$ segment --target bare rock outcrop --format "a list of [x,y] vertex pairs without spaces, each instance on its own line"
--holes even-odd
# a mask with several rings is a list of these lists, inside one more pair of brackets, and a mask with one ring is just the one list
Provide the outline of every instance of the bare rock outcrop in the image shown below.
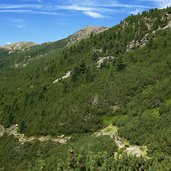
[[68,45],[73,44],[76,42],[77,42],[83,39],[88,38],[93,32],[93,34],[97,34],[104,31],[108,29],[107,27],[90,26],[89,26],[88,27],[80,29],[79,31],[75,33],[68,37]]

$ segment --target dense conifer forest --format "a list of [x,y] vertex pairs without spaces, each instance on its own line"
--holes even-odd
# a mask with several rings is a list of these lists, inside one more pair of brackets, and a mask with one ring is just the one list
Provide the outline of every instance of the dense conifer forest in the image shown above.
[[[14,170],[19,171],[60,170],[75,171],[79,170],[98,171],[139,171],[169,171],[171,168],[171,8],[161,10],[157,9],[145,11],[137,15],[131,15],[119,24],[98,34],[92,34],[87,38],[75,43],[71,45],[67,45],[67,39],[51,43],[47,43],[40,45],[36,45],[23,51],[17,51],[11,52],[7,50],[0,48],[0,163],[0,170],[9,171]],[[10,130],[10,126],[18,124],[17,131],[25,137],[31,137],[50,136],[49,141],[39,141],[38,139],[31,141],[25,141],[21,139],[5,130]],[[50,140],[54,137],[69,137],[65,143],[58,143]],[[133,152],[128,153],[129,147],[135,147],[141,151],[146,150],[142,155],[138,155]],[[122,140],[120,147],[117,142]]]

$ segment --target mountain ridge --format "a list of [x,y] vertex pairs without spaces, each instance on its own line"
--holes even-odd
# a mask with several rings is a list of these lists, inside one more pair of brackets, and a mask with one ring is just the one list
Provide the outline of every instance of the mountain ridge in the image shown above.
[[14,42],[16,43],[12,43],[4,45],[5,46],[0,46],[0,48],[1,48],[11,51],[21,51],[36,45],[36,43],[32,42]]
[[82,40],[83,39],[87,38],[92,34],[97,34],[102,32],[108,29],[109,29],[109,27],[99,26],[89,26],[82,28],[78,31],[76,33],[72,34],[66,38],[70,39],[68,41],[68,45],[69,45]]
[[[97,34],[106,30],[110,28],[107,27],[101,26],[86,26],[88,27],[82,28],[76,32],[70,35],[63,39],[65,40],[67,41],[67,45],[71,45],[82,40],[83,39],[87,38],[92,34]],[[46,44],[48,44],[49,45],[54,43],[57,42],[64,40],[62,39],[60,40],[50,42],[46,42],[39,44],[37,44],[33,42],[26,42],[28,41],[22,42],[17,42],[8,44],[1,46],[0,47],[0,48],[5,49],[11,51],[22,51],[30,48],[31,47],[36,46],[40,46]]]

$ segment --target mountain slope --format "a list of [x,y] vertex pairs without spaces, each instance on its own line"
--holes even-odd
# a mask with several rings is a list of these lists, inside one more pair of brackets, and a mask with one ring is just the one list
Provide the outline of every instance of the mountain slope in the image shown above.
[[18,43],[13,43],[3,46],[0,47],[1,48],[11,51],[17,51],[24,50],[31,47],[37,45],[35,43],[31,42],[16,42]]
[[108,29],[107,27],[90,26],[89,26],[88,27],[80,29],[79,31],[71,35],[67,38],[68,40],[68,45],[75,43],[83,39],[87,38],[92,34],[97,34],[102,32]]
[[80,41],[87,38],[92,34],[97,34],[106,30],[108,29],[105,27],[89,26],[89,27],[81,29],[81,30],[75,33],[64,39],[53,42],[48,42],[40,44],[36,44],[32,42],[20,42],[9,44],[10,45],[1,46],[0,49],[1,56],[0,57],[1,63],[0,67],[11,66],[11,65],[19,67],[26,66],[28,62],[34,58],[35,57],[42,57],[50,53],[54,53],[52,51],[60,50],[66,46],[69,46],[79,42]]
[[[171,154],[170,143],[171,128],[170,123],[170,114],[171,82],[170,78],[171,70],[171,30],[169,26],[171,7],[163,10],[151,10],[136,16],[130,16],[118,25],[105,31],[101,32],[70,46],[66,46],[60,49],[51,48],[47,53],[40,57],[38,49],[35,49],[35,58],[29,62],[27,66],[23,68],[14,68],[7,66],[0,69],[0,123],[6,127],[8,127],[14,124],[19,124],[19,131],[29,136],[49,135],[53,136],[65,134],[71,136],[71,143],[73,146],[69,153],[68,159],[69,165],[59,161],[58,163],[62,168],[79,169],[82,165],[91,166],[95,169],[101,169],[108,166],[116,170],[130,170],[139,170],[143,168],[145,170],[169,170],[171,167],[169,163]],[[130,144],[147,147],[147,158],[133,158],[123,154],[125,158],[119,157],[114,159],[113,153],[120,155],[115,143],[111,143],[112,140],[102,136],[101,138],[94,137],[94,133],[111,123],[118,128],[119,136],[126,139]],[[43,156],[35,157],[36,151],[31,154],[39,161],[46,161],[48,170],[57,168],[54,155],[57,156],[50,150],[51,156],[50,160],[45,153],[46,149],[53,148],[56,153],[60,153],[56,158],[65,160],[68,148],[66,144],[57,146],[49,143],[49,148],[45,145],[39,144],[26,145],[21,149],[23,153],[25,149],[35,149],[42,150]],[[2,144],[12,141],[9,146],[15,147],[16,142],[10,137],[3,137]],[[99,68],[98,66],[98,60],[104,59]],[[16,156],[16,161],[14,165],[21,160]],[[63,158],[60,152],[63,148],[64,150]],[[71,75],[65,77],[70,70]],[[2,161],[1,165],[5,168],[5,165]],[[31,165],[36,165],[32,160]],[[26,165],[20,164],[21,168]],[[105,158],[111,160],[106,162]],[[94,163],[90,164],[93,158]],[[26,53],[20,53],[21,56]],[[54,83],[58,78],[58,82]]]
[[[111,55],[115,57],[112,61],[117,64],[118,69],[126,66],[119,59],[124,58],[125,53],[127,49],[127,44],[133,40],[132,36],[136,37],[134,30],[142,29],[142,34],[139,39],[145,35],[147,30],[145,32],[141,23],[141,27],[132,28],[132,18],[134,18],[134,24],[137,20],[139,24],[145,18],[142,16],[136,16],[126,20],[130,21],[129,22],[128,26],[123,29],[122,24],[104,32],[94,36],[86,40],[82,41],[78,44],[70,47],[61,52],[57,51],[53,51],[49,54],[31,61],[27,67],[19,69],[20,72],[18,74],[18,69],[12,68],[7,72],[17,73],[15,74],[17,75],[13,78],[9,75],[7,79],[8,85],[17,85],[13,88],[19,89],[19,92],[22,92],[20,97],[19,93],[15,93],[19,100],[19,106],[22,105],[23,101],[27,104],[28,102],[28,106],[33,105],[32,110],[37,110],[35,111],[39,116],[40,112],[34,106],[34,101],[38,101],[37,105],[43,103],[47,103],[43,100],[38,99],[44,96],[46,91],[41,87],[51,87],[47,92],[47,96],[55,91],[61,99],[59,98],[56,102],[56,94],[46,98],[48,98],[47,102],[52,102],[50,113],[54,113],[55,109],[56,103],[60,103],[68,99],[67,95],[71,95],[72,101],[70,98],[69,105],[73,102],[75,97],[73,96],[72,91],[78,91],[82,92],[82,88],[84,81],[88,88],[88,84],[93,85],[94,80],[99,79],[106,79],[99,76],[105,71],[94,68],[94,65],[96,65],[96,61],[92,61],[91,57],[96,53],[100,53],[96,56],[104,56]],[[52,83],[55,79],[64,76],[70,69],[72,72],[72,78],[60,83],[55,88]],[[149,34],[149,44],[147,41],[147,45],[152,48],[155,44],[153,43],[154,39],[150,39],[150,36],[157,38],[162,33],[162,29],[157,31],[154,36]],[[66,114],[71,110],[74,114],[77,109],[79,114],[82,110],[83,114],[85,109],[80,108],[80,106],[76,109],[72,109],[71,105],[67,110]],[[63,86],[69,86],[69,92],[65,93],[63,92],[65,87]],[[9,111],[6,106],[8,104],[4,104],[2,111],[7,110],[4,114]],[[30,111],[25,109],[21,108],[21,114]],[[36,87],[32,89],[34,90],[29,89],[27,93],[27,87],[32,87]],[[98,52],[96,51],[102,47],[102,52]],[[94,110],[92,107],[92,113],[99,113]],[[92,117],[94,123],[98,120],[96,117],[95,121]],[[8,96],[3,100],[8,101]],[[80,118],[82,123],[85,119]],[[71,81],[74,80],[76,85]],[[91,109],[91,106],[88,101],[89,106]],[[57,112],[61,113],[60,112],[59,108]],[[87,97],[88,99],[94,97]],[[52,109],[53,104],[54,105],[54,109]],[[53,130],[50,127],[49,130]],[[98,41],[100,39],[103,41]],[[13,89],[9,91],[14,91]],[[10,101],[13,99],[11,97]],[[126,34],[128,35],[126,38]],[[9,104],[10,106],[13,104]],[[13,114],[15,113],[13,110]]]

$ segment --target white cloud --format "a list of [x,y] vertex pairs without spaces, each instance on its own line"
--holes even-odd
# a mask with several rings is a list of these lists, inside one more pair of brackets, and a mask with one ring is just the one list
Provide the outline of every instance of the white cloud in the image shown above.
[[6,42],[6,45],[9,45],[15,43],[13,42]]
[[[68,1],[68,4],[81,6],[94,7],[116,7],[131,8],[143,8],[147,9],[152,7],[151,6],[145,5],[136,5],[132,4],[122,3],[120,1],[116,0],[67,0],[67,3]],[[65,1],[66,1],[66,0],[63,0]]]
[[130,11],[129,13],[134,15],[138,15],[136,14],[143,12],[138,9],[133,10],[135,11]]
[[140,1],[150,2],[154,3],[156,6],[156,7],[160,8],[164,8],[169,7],[171,6],[171,0],[142,0]]
[[26,26],[25,24],[19,24],[15,26],[18,28],[22,28]]
[[64,6],[58,6],[55,8],[62,9],[70,10],[81,11],[92,11],[97,10],[95,8],[82,6],[74,5],[66,5]]
[[[136,9],[137,10],[143,11],[141,10],[152,8],[151,6],[135,5],[123,3],[121,3],[117,0],[45,0],[31,0],[29,4],[26,2],[29,2],[28,0],[23,0],[22,3],[12,4],[0,4],[0,13],[23,13],[32,14],[53,15],[57,15],[62,16],[68,14],[65,12],[77,11],[82,13],[90,17],[97,18],[104,18],[104,16],[108,16],[112,13],[117,12],[123,12],[123,9],[124,10],[130,13],[128,9],[132,9],[132,13],[136,13]],[[156,1],[163,1],[161,0],[153,0]],[[163,0],[166,1],[170,1],[168,0]]]
[[26,22],[22,19],[16,18],[12,18],[8,20],[13,24],[11,25],[17,28],[22,28],[26,26]]
[[[135,8],[148,9],[153,7],[151,6],[140,5],[126,4],[118,3],[114,3],[109,6],[111,7],[116,7],[129,8]],[[110,7],[107,5],[106,5],[106,6]]]
[[40,9],[46,7],[44,5],[38,4],[0,4],[0,9]]
[[101,14],[96,12],[89,11],[85,11],[82,13],[93,18],[103,18],[105,17]]
[[0,13],[31,13],[33,11],[31,10],[23,10],[13,9],[1,10],[0,8]]
[[[65,0],[63,1],[67,4],[75,5],[84,6],[103,6],[105,4],[110,4],[111,2],[111,0]],[[115,1],[117,0],[113,0],[113,2]]]
[[60,16],[65,16],[68,14],[64,13],[60,13],[53,11],[32,11],[29,13],[34,14],[38,14],[47,15]]
[[28,4],[14,5],[10,4],[6,5],[4,4],[0,4],[0,13],[22,13],[35,14],[52,15],[65,15],[66,13],[65,11],[65,14],[60,11],[61,10],[74,11],[79,11],[88,16],[95,18],[103,18],[103,15],[100,13],[106,13],[111,11],[115,11],[113,9],[109,9],[100,7],[91,7],[87,6],[71,5],[35,5],[31,4],[27,5]]
[[68,15],[65,13],[61,13],[50,11],[43,11],[29,10],[22,10],[14,9],[11,9],[7,10],[0,10],[0,13],[19,13],[34,14],[49,15],[59,16],[63,16],[66,15],[64,16]]

